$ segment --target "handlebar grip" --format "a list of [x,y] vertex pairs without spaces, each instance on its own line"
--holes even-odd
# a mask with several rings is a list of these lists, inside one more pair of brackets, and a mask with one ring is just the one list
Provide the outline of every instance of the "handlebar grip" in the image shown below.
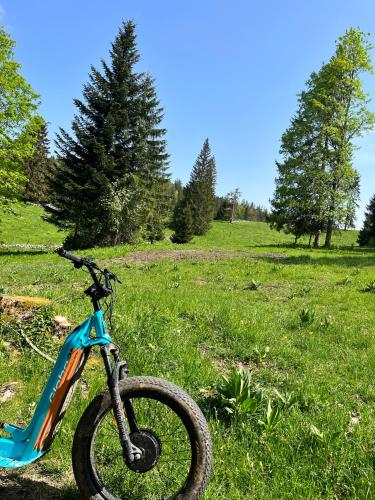
[[83,264],[83,259],[67,252],[67,251],[62,248],[61,248],[58,250],[58,254],[62,257],[66,258],[70,260],[76,264],[81,265]]

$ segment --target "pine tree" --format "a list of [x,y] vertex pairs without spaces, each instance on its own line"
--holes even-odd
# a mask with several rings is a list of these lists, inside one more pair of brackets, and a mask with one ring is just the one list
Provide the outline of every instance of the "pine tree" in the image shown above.
[[174,233],[172,236],[172,241],[175,243],[188,243],[193,237],[193,221],[191,209],[186,197],[177,204],[175,209],[174,218]]
[[363,226],[359,233],[358,238],[358,242],[360,246],[365,246],[369,245],[374,246],[375,244],[375,193],[371,198],[369,203],[366,208],[365,218]]
[[250,206],[247,202],[244,204],[243,219],[247,221],[251,220],[252,216],[253,208],[254,207]]
[[215,160],[211,153],[208,139],[206,139],[195,163],[192,170],[190,180],[185,190],[185,195],[191,208],[193,223],[193,233],[196,235],[202,235],[206,233],[209,228],[214,215],[215,203],[216,167]]
[[162,113],[152,79],[149,75],[134,71],[140,58],[136,45],[135,25],[131,20],[122,25],[110,51],[110,63],[102,61],[102,73],[92,66],[88,81],[83,90],[83,100],[74,100],[78,113],[72,121],[73,136],[61,128],[57,140],[59,165],[51,182],[51,188],[54,195],[52,202],[56,209],[51,215],[51,221],[60,227],[70,230],[70,235],[66,244],[75,247],[87,247],[95,245],[110,245],[133,241],[143,228],[154,224],[155,217],[161,220],[165,207],[163,201],[167,164],[166,144],[164,138],[165,130],[160,127]]
[[215,219],[219,220],[228,221],[230,220],[231,206],[230,202],[229,201],[225,196],[224,198],[220,198],[220,203],[216,214]]
[[283,230],[287,233],[291,233],[296,237],[296,242],[303,234],[312,234],[319,235],[323,225],[324,208],[319,188],[321,183],[324,185],[319,167],[315,168],[314,164],[305,161],[303,170],[301,167],[302,158],[305,150],[301,148],[300,156],[295,158],[288,156],[284,162],[276,162],[278,169],[279,176],[276,180],[276,187],[273,199],[271,201],[272,210],[269,220],[271,226],[279,231]]
[[45,203],[48,199],[48,181],[49,171],[51,167],[51,160],[49,156],[49,140],[47,134],[47,126],[44,120],[40,118],[39,121],[40,125],[36,131],[33,148],[33,155],[29,158],[25,160],[23,167],[25,175],[27,179],[23,196],[26,201],[37,203]]
[[356,174],[353,178],[353,182],[350,188],[352,194],[348,198],[346,207],[346,211],[344,227],[345,231],[351,228],[355,227],[356,214],[356,210],[358,207],[357,199],[358,201],[360,190],[360,177],[357,171]]

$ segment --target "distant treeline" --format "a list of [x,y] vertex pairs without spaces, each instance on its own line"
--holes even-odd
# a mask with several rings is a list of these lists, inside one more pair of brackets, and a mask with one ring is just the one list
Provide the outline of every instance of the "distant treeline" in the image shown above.
[[[256,221],[263,222],[267,222],[268,213],[266,209],[260,205],[256,205],[252,202],[245,200],[243,200],[235,206],[234,218],[238,220]],[[229,196],[225,197],[216,197],[215,201],[216,203],[216,213],[214,218],[217,220],[224,220],[231,221],[232,206],[232,202]]]

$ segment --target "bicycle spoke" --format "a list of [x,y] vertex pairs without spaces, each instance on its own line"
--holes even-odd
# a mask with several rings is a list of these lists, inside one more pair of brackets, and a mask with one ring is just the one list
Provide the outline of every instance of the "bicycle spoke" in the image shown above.
[[113,416],[110,412],[104,417],[96,434],[94,449],[95,461],[98,475],[103,483],[113,495],[123,498],[139,499],[144,498],[152,500],[167,498],[174,495],[184,483],[189,472],[192,458],[190,439],[184,424],[171,408],[156,400],[138,397],[131,400],[139,429],[152,434],[156,440],[161,445],[159,457],[155,466],[147,472],[141,473],[134,472],[124,464],[121,445],[119,440],[116,423],[113,423]]

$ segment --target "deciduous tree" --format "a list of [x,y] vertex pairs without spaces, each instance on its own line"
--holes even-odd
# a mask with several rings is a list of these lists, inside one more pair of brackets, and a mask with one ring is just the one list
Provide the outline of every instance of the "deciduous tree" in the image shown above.
[[348,211],[352,213],[358,196],[358,174],[353,167],[354,139],[373,128],[375,116],[367,107],[369,99],[362,86],[361,75],[373,71],[369,54],[371,47],[367,35],[356,29],[351,28],[337,41],[335,53],[328,63],[323,64],[319,72],[312,73],[306,84],[306,89],[299,96],[299,108],[289,127],[282,137],[282,142],[280,152],[284,160],[277,163],[278,171],[275,193],[272,202],[271,225],[277,229],[285,229],[295,234],[296,238],[305,233],[316,233],[315,243],[318,244],[320,232],[326,230],[325,246],[330,248],[333,229],[344,226],[348,218]]
[[38,125],[37,112],[38,96],[20,73],[21,65],[14,60],[14,51],[15,43],[0,25],[0,180],[0,203],[3,207],[10,202],[20,198],[26,179],[22,168],[24,159],[32,155],[36,129]]

